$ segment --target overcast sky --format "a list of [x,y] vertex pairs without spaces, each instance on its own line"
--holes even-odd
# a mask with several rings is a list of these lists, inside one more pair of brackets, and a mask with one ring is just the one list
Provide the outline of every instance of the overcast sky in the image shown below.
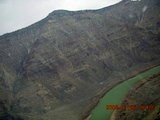
[[51,12],[58,9],[73,10],[95,9],[97,9],[111,5],[121,1],[122,0],[0,0],[0,35],[1,35],[5,33],[11,32],[21,28],[25,27],[34,23],[44,18],[45,17]]

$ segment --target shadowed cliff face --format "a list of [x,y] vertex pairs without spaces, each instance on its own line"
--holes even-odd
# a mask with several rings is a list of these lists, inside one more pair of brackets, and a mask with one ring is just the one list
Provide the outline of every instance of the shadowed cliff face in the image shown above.
[[160,35],[160,5],[159,0],[149,0],[133,1],[125,0],[113,6],[93,11],[76,11],[78,12],[60,10],[49,14],[45,19],[30,26],[12,33],[6,34],[0,37],[0,95],[2,96],[0,99],[0,115],[2,119],[48,120],[52,119],[57,120],[75,120],[80,118],[80,113],[84,110],[90,99],[92,97],[103,88],[117,80],[123,79],[137,71],[143,70],[146,67],[159,63],[160,57]]

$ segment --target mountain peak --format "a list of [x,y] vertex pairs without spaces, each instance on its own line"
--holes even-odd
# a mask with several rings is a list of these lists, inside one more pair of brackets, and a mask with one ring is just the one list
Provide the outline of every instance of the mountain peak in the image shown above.
[[62,10],[56,10],[52,12],[48,15],[51,16],[57,16],[58,15],[59,16],[70,15],[74,13],[74,11]]
[[[83,10],[79,11],[57,10],[50,13],[48,17],[26,28],[4,35],[0,37],[0,119],[3,120],[9,119],[38,120],[79,120],[82,112],[90,102],[90,98],[94,98],[92,102],[96,103],[95,101],[99,95],[100,91],[104,91],[107,87],[110,89],[112,85],[137,73],[160,62],[160,40],[160,18],[159,14],[160,8],[159,0],[141,0],[141,2],[131,2],[131,0],[125,0],[112,6],[97,10]],[[7,118],[10,114],[11,118]]]

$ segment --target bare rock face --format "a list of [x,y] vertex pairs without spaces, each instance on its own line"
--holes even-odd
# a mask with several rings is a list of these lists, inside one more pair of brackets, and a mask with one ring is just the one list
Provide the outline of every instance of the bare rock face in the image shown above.
[[146,67],[159,63],[160,59],[160,5],[159,0],[147,0],[135,1],[125,0],[117,4],[106,8],[97,10],[77,11],[78,12],[61,10],[52,12],[44,19],[26,28],[7,34],[0,36],[0,95],[2,96],[0,99],[0,119],[5,120],[10,120],[14,119],[19,120],[71,120],[78,120],[81,113],[94,95],[103,88],[107,87],[108,84],[118,80],[123,79],[137,71],[143,70]]

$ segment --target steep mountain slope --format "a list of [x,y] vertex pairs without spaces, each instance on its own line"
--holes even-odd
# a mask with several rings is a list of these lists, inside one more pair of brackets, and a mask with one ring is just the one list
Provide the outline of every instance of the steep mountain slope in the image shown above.
[[84,110],[86,105],[90,102],[90,98],[92,97],[103,88],[107,87],[108,84],[118,80],[123,79],[137,71],[143,70],[147,67],[154,65],[160,62],[160,4],[159,0],[149,0],[133,1],[125,0],[115,5],[102,9],[91,11],[92,10],[82,11],[69,11],[61,10],[52,12],[43,20],[26,28],[7,34],[0,36],[0,105],[0,113],[1,119],[49,120],[54,118],[54,120],[75,120],[80,118],[80,113]]

